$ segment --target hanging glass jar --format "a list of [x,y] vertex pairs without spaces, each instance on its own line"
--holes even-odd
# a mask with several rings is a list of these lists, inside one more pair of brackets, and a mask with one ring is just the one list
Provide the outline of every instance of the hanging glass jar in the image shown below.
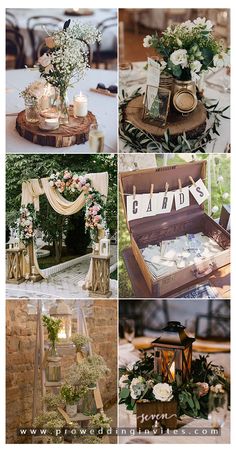
[[84,415],[89,415],[87,416],[94,415],[97,413],[97,410],[94,395],[94,391],[96,388],[96,386],[93,387],[90,387],[86,393],[83,398],[82,406],[81,410]]
[[31,100],[27,99],[26,101],[25,99],[25,117],[27,122],[30,123],[37,123],[39,119],[39,115],[37,103],[35,100]]
[[47,362],[45,371],[46,375],[46,380],[49,382],[60,382],[61,380],[61,357],[59,356],[55,346],[53,346],[48,350]]

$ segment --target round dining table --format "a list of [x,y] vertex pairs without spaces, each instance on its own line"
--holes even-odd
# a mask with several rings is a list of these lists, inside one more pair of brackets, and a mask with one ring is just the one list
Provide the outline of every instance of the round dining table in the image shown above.
[[[6,73],[6,152],[9,153],[62,153],[66,154],[83,153],[91,153],[88,142],[81,144],[68,147],[57,148],[35,144],[27,140],[20,136],[16,129],[16,118],[18,113],[24,109],[24,100],[18,95],[22,90],[31,83],[39,79],[39,71],[36,69],[19,69],[17,70],[8,70]],[[117,84],[117,72],[115,71],[96,69],[91,69],[86,73],[85,77],[68,90],[69,103],[73,103],[73,96],[81,92],[88,97],[88,110],[92,112],[95,116],[104,133],[104,152],[109,153],[117,153],[117,97],[109,96],[95,92],[89,90],[96,87],[98,83],[103,83],[107,86]]]

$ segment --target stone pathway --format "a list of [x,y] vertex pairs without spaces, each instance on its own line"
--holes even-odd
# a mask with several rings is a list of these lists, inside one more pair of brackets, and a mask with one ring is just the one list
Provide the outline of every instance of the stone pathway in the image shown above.
[[[82,289],[85,277],[88,271],[90,260],[90,255],[88,258],[83,260],[82,262],[55,274],[47,278],[34,283],[26,281],[18,285],[10,283],[6,284],[6,296],[8,299],[15,298],[76,298],[78,299],[89,298],[89,294],[88,291]],[[118,293],[117,284],[117,280],[110,280],[110,286],[112,294],[110,298],[116,298]],[[116,246],[112,245],[112,251],[111,266],[116,265]]]

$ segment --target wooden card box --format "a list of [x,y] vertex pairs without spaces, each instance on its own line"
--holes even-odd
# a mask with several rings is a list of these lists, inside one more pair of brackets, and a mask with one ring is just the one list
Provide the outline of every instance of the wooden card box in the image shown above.
[[[199,206],[193,196],[190,193],[190,205],[176,212],[174,201],[171,213],[157,215],[133,220],[126,223],[130,232],[132,251],[146,282],[152,297],[160,297],[189,283],[198,283],[199,279],[210,274],[220,268],[230,263],[230,237],[228,232],[226,231],[209,216],[204,211],[204,204]],[[140,250],[150,244],[158,244],[163,240],[174,239],[175,237],[190,233],[197,233],[202,232],[206,235],[213,238],[223,249],[221,253],[217,254],[213,259],[204,259],[200,265],[190,265],[169,275],[154,279],[151,274],[144,260]],[[178,178],[181,179],[182,187],[190,185],[189,176],[191,176],[195,182],[201,177],[204,182],[206,171],[206,161],[196,161],[184,164],[168,166],[151,169],[120,173],[120,188],[124,207],[124,211],[127,219],[126,202],[126,194],[133,194],[133,186],[136,186],[136,194],[150,193],[151,184],[154,184],[154,193],[165,191],[165,187],[166,181],[169,185],[169,190],[174,190],[178,189]]]
[[143,400],[137,401],[136,406],[137,429],[143,431],[147,429],[151,430],[155,425],[156,420],[163,428],[176,429],[177,427],[177,401],[174,399],[168,402],[154,401],[147,401]]

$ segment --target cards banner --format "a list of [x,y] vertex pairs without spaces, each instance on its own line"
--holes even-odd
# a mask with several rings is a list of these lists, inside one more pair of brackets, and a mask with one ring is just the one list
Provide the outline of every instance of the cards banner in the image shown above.
[[192,185],[173,191],[162,192],[150,194],[127,195],[127,217],[128,221],[132,220],[160,214],[170,213],[174,202],[176,211],[182,209],[190,205],[190,192],[200,206],[209,196],[209,193],[201,178]]

